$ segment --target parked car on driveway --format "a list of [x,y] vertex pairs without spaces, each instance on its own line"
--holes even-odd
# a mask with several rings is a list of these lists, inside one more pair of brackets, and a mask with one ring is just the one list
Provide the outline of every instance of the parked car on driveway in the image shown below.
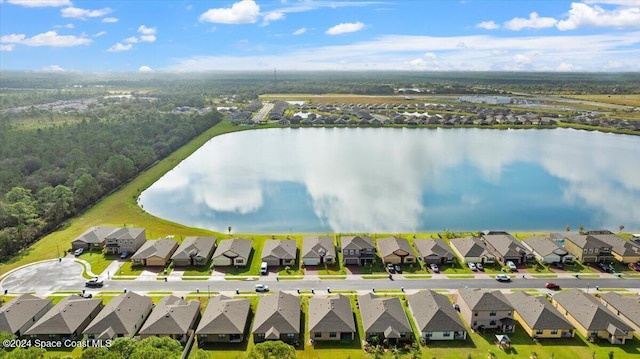
[[121,259],[125,259],[129,256],[129,252],[127,251],[123,252],[122,252],[120,256]]
[[267,292],[269,291],[269,287],[267,285],[263,284],[256,284],[255,287],[255,291],[258,292]]
[[86,282],[85,285],[87,287],[98,288],[103,287],[104,283],[97,277],[94,278]]
[[484,268],[482,263],[475,263],[476,267],[479,271],[484,271]]
[[468,262],[468,267],[473,271],[477,271],[477,268],[475,264],[470,262],[469,264]]
[[599,262],[598,264],[597,262],[597,266],[604,271],[608,273],[612,273],[614,272],[614,268],[610,265],[606,263],[602,262]]
[[631,263],[629,264],[629,268],[635,271],[640,271],[640,262],[638,263]]
[[75,250],[74,253],[75,256],[79,256],[83,253],[84,249],[83,248],[79,248]]
[[395,268],[393,264],[392,263],[388,263],[387,265],[387,269],[389,273],[395,273]]
[[560,286],[558,284],[550,282],[549,282],[545,284],[545,286],[547,289],[558,290],[560,289]]
[[510,282],[511,280],[511,279],[508,275],[500,274],[498,275],[496,275],[495,279],[500,282]]
[[517,267],[513,261],[508,261],[505,263],[508,268],[513,272],[517,272],[518,271]]
[[402,269],[400,265],[395,265],[395,267],[394,268],[397,273],[402,273]]
[[552,262],[552,266],[556,267],[554,268],[562,269],[564,268],[564,264],[561,262],[554,262],[553,264]]
[[431,270],[435,273],[439,273],[439,269],[437,265],[438,264],[433,263],[431,264],[430,265]]

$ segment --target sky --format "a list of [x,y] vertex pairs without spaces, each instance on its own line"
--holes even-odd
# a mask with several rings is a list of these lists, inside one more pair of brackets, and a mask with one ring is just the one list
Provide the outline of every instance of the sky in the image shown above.
[[273,71],[359,70],[444,71],[522,71],[599,72],[640,71],[640,0],[588,0],[574,1],[552,0],[380,0],[226,0],[204,1],[182,0],[123,0],[115,1],[83,0],[0,0],[0,70],[122,72]]

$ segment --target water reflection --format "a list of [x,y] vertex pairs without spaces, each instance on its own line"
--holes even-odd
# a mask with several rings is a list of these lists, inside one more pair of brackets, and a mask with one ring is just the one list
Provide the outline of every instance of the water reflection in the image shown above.
[[224,231],[230,225],[238,232],[382,232],[391,233],[449,229],[470,230],[497,228],[517,230],[562,230],[567,225],[615,229],[622,224],[628,229],[640,229],[640,137],[627,136],[563,129],[543,130],[429,129],[384,129],[308,128],[304,129],[272,129],[240,132],[214,138],[142,194],[139,202],[152,214],[189,225]]

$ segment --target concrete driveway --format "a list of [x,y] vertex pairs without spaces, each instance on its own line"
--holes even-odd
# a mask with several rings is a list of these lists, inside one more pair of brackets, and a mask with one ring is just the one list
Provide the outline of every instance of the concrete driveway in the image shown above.
[[86,279],[82,277],[83,267],[70,258],[63,258],[61,262],[54,260],[33,264],[20,268],[6,276],[6,278],[0,283],[3,293],[5,289],[12,293],[20,293],[31,292],[42,293],[71,290],[83,290]]

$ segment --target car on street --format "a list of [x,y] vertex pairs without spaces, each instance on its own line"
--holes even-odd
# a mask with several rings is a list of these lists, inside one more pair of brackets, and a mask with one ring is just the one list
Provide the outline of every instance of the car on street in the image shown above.
[[505,263],[508,268],[513,272],[517,272],[518,271],[517,267],[513,261],[508,261]]
[[103,281],[99,280],[99,278],[98,277],[94,277],[85,283],[85,285],[86,287],[97,288],[103,287],[104,284]]
[[387,265],[387,269],[389,273],[395,273],[395,267],[392,263],[388,263]]
[[510,282],[511,280],[511,279],[508,275],[500,274],[498,275],[496,275],[495,279],[500,282]]
[[545,284],[545,288],[555,290],[559,290],[560,288],[561,287],[557,284],[552,282],[549,282]]
[[75,256],[79,256],[83,253],[84,249],[83,248],[79,248],[75,250],[74,253]]
[[430,265],[431,270],[435,273],[439,273],[439,269],[437,265],[438,264],[433,263],[431,264]]
[[636,263],[631,263],[629,264],[629,268],[635,271],[640,271],[640,262]]
[[129,252],[127,251],[123,252],[122,252],[120,256],[121,259],[125,259],[129,256]]
[[471,262],[469,264],[468,262],[468,267],[473,271],[477,271],[477,268],[475,264]]
[[79,293],[78,296],[80,296],[80,297],[88,299],[93,297],[94,296],[90,293]]
[[269,291],[269,287],[267,285],[263,284],[256,284],[255,287],[255,291],[258,292],[267,292]]
[[484,271],[484,268],[482,263],[475,263],[476,267],[479,271]]

